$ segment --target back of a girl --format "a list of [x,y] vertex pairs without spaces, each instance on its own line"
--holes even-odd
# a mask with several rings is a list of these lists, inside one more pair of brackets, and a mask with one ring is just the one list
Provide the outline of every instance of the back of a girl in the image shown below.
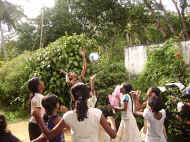
[[54,138],[60,134],[63,130],[65,128],[69,126],[71,128],[72,142],[99,142],[98,138],[99,130],[99,125],[101,125],[110,136],[111,138],[115,138],[116,136],[116,132],[109,125],[107,121],[102,113],[99,109],[95,108],[88,108],[87,101],[90,95],[90,91],[88,87],[86,85],[82,84],[71,88],[72,98],[73,96],[74,109],[65,113],[63,117],[55,127],[50,132],[44,124],[43,121],[40,116],[39,113],[35,112],[33,114],[37,119],[38,122],[42,129],[42,130],[46,137],[50,140]]
[[[112,129],[116,130],[115,121],[114,117],[113,119],[113,114],[112,109],[108,108],[108,106],[105,106],[101,108],[101,110],[107,121],[111,127]],[[111,138],[102,127],[103,126],[100,126],[99,131],[99,142],[111,142],[114,140],[112,139]]]
[[147,122],[147,130],[146,135],[145,142],[166,142],[166,134],[165,130],[164,123],[166,117],[166,113],[164,109],[162,109],[162,102],[160,97],[156,96],[151,96],[148,101],[148,106],[149,104],[150,108],[146,108],[143,113],[143,116],[144,118]]

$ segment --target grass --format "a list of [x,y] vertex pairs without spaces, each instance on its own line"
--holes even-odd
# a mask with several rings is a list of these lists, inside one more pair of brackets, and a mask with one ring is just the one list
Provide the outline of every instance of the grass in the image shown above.
[[9,123],[14,123],[22,120],[26,120],[28,118],[28,114],[27,111],[26,111],[22,109],[14,111],[10,110],[9,108],[1,107],[0,106],[1,110],[0,108],[0,114],[6,115],[5,116],[6,118]]

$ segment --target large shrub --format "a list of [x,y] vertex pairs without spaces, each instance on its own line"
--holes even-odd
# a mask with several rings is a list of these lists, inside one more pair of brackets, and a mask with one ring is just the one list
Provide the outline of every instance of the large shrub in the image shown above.
[[136,82],[138,88],[145,92],[150,86],[154,86],[163,85],[168,82],[172,82],[179,81],[183,82],[185,81],[186,73],[186,67],[187,67],[184,62],[182,55],[180,51],[179,45],[174,40],[170,40],[166,42],[165,42],[162,46],[154,47],[148,49],[148,57],[146,65],[143,73],[139,75],[139,76]]
[[0,69],[0,102],[4,105],[9,105],[12,107],[10,108],[15,108],[19,106],[24,105],[25,99],[26,88],[25,90],[24,87],[28,78],[29,80],[30,69],[27,65],[27,63],[28,57],[32,54],[27,52],[17,57],[12,60],[7,62],[3,62],[3,64],[1,68]]
[[[98,47],[98,45],[95,40],[87,38],[86,36],[82,35],[74,35],[72,36],[65,36],[48,45],[49,46],[44,49],[40,49],[35,52],[29,60],[29,65],[31,69],[32,67],[32,72],[31,76],[35,75],[40,76],[45,83],[47,93],[50,92],[55,94],[59,96],[63,99],[62,100],[67,106],[69,103],[69,92],[68,87],[65,81],[65,76],[61,75],[59,71],[59,69],[63,69],[68,72],[73,71],[79,74],[81,74],[80,73],[82,69],[82,57],[80,56],[80,52],[79,52],[81,48],[85,48],[87,51],[87,59],[88,57],[89,52],[93,51],[97,51]],[[92,72],[91,66],[92,65],[88,64],[87,71],[87,78]]]
[[[148,51],[148,57],[146,65],[143,73],[138,76],[134,82],[136,87],[142,91],[145,95],[146,90],[150,87],[155,86],[163,86],[167,83],[176,82],[181,82],[186,84],[189,76],[188,75],[188,67],[184,62],[182,55],[180,51],[180,47],[178,43],[173,40],[168,40],[170,41],[165,42],[162,46],[149,48]],[[188,101],[181,98],[182,95],[180,90],[176,88],[168,88],[167,91],[161,94],[164,104],[164,106],[167,112],[167,118],[166,125],[168,133],[169,136],[177,138],[180,136],[183,136],[179,138],[182,138],[185,142],[185,137],[189,136],[188,132],[189,134],[190,129],[186,124],[181,121],[177,120],[176,115],[178,114],[177,109],[177,105],[176,105],[178,101]],[[144,97],[143,95],[142,98]]]

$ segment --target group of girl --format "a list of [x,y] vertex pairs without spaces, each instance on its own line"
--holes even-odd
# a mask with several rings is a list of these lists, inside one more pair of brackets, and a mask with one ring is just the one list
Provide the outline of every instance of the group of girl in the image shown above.
[[[94,81],[95,75],[91,76],[89,85],[84,83],[84,78],[87,66],[86,65],[85,53],[83,50],[81,54],[83,58],[83,68],[80,76],[73,72],[66,73],[66,72],[62,70],[60,71],[66,75],[66,82],[70,85],[71,95],[71,106],[70,110],[63,106],[61,104],[57,96],[50,94],[46,96],[42,95],[45,89],[44,82],[37,77],[30,79],[28,83],[28,87],[31,92],[30,103],[31,115],[28,126],[30,141],[35,142],[64,142],[64,131],[67,129],[71,129],[72,142],[142,142],[142,137],[138,128],[134,114],[144,117],[144,127],[143,131],[145,136],[144,141],[147,142],[166,142],[167,137],[165,131],[164,122],[166,115],[165,111],[162,107],[162,102],[160,96],[160,92],[158,88],[151,88],[148,92],[148,96],[145,102],[141,104],[139,97],[139,93],[137,91],[133,91],[132,85],[126,83],[119,86],[119,95],[114,95],[109,100],[106,107],[101,109],[95,108],[97,100],[96,93],[94,86]],[[118,131],[115,124],[114,115],[116,111],[121,111],[121,122]],[[6,130],[6,126],[1,126],[3,120],[0,116],[0,133],[2,133],[1,129]],[[11,137],[17,141],[9,141],[12,142],[21,142],[9,133],[5,133],[10,135]],[[59,116],[59,112],[64,112],[63,118]],[[115,105],[112,101],[118,102]]]
[[[162,101],[160,97],[160,92],[158,88],[151,88],[148,92],[148,96],[146,102],[141,104],[137,91],[133,91],[132,85],[126,83],[121,85],[120,92],[121,96],[114,98],[120,101],[118,106],[111,105],[109,101],[109,105],[101,110],[97,108],[94,108],[97,98],[92,95],[95,91],[87,85],[82,82],[78,81],[71,86],[72,102],[72,109],[68,111],[66,109],[62,118],[58,116],[58,112],[63,111],[58,99],[56,95],[51,95],[43,96],[44,84],[40,79],[35,77],[30,80],[28,85],[33,95],[31,99],[31,118],[29,124],[29,130],[30,140],[34,142],[45,142],[49,140],[51,142],[64,142],[64,137],[63,133],[65,129],[71,129],[72,141],[77,142],[143,142],[142,138],[141,133],[138,128],[134,115],[138,115],[144,117],[145,125],[143,131],[145,136],[144,141],[147,142],[166,142],[167,138],[164,125],[164,121],[166,117],[166,113],[164,109],[162,109]],[[120,125],[117,131],[113,117],[113,111],[121,111],[121,120]],[[92,104],[89,103],[93,97],[96,98]],[[46,119],[44,119],[44,114],[46,114]],[[110,112],[107,110],[111,110]]]

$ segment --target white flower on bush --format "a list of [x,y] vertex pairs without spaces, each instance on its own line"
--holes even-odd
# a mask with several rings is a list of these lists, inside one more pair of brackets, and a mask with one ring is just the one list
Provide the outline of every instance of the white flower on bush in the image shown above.
[[177,108],[178,112],[181,112],[182,110],[182,106],[183,108],[184,104],[183,102],[178,102],[177,104]]

